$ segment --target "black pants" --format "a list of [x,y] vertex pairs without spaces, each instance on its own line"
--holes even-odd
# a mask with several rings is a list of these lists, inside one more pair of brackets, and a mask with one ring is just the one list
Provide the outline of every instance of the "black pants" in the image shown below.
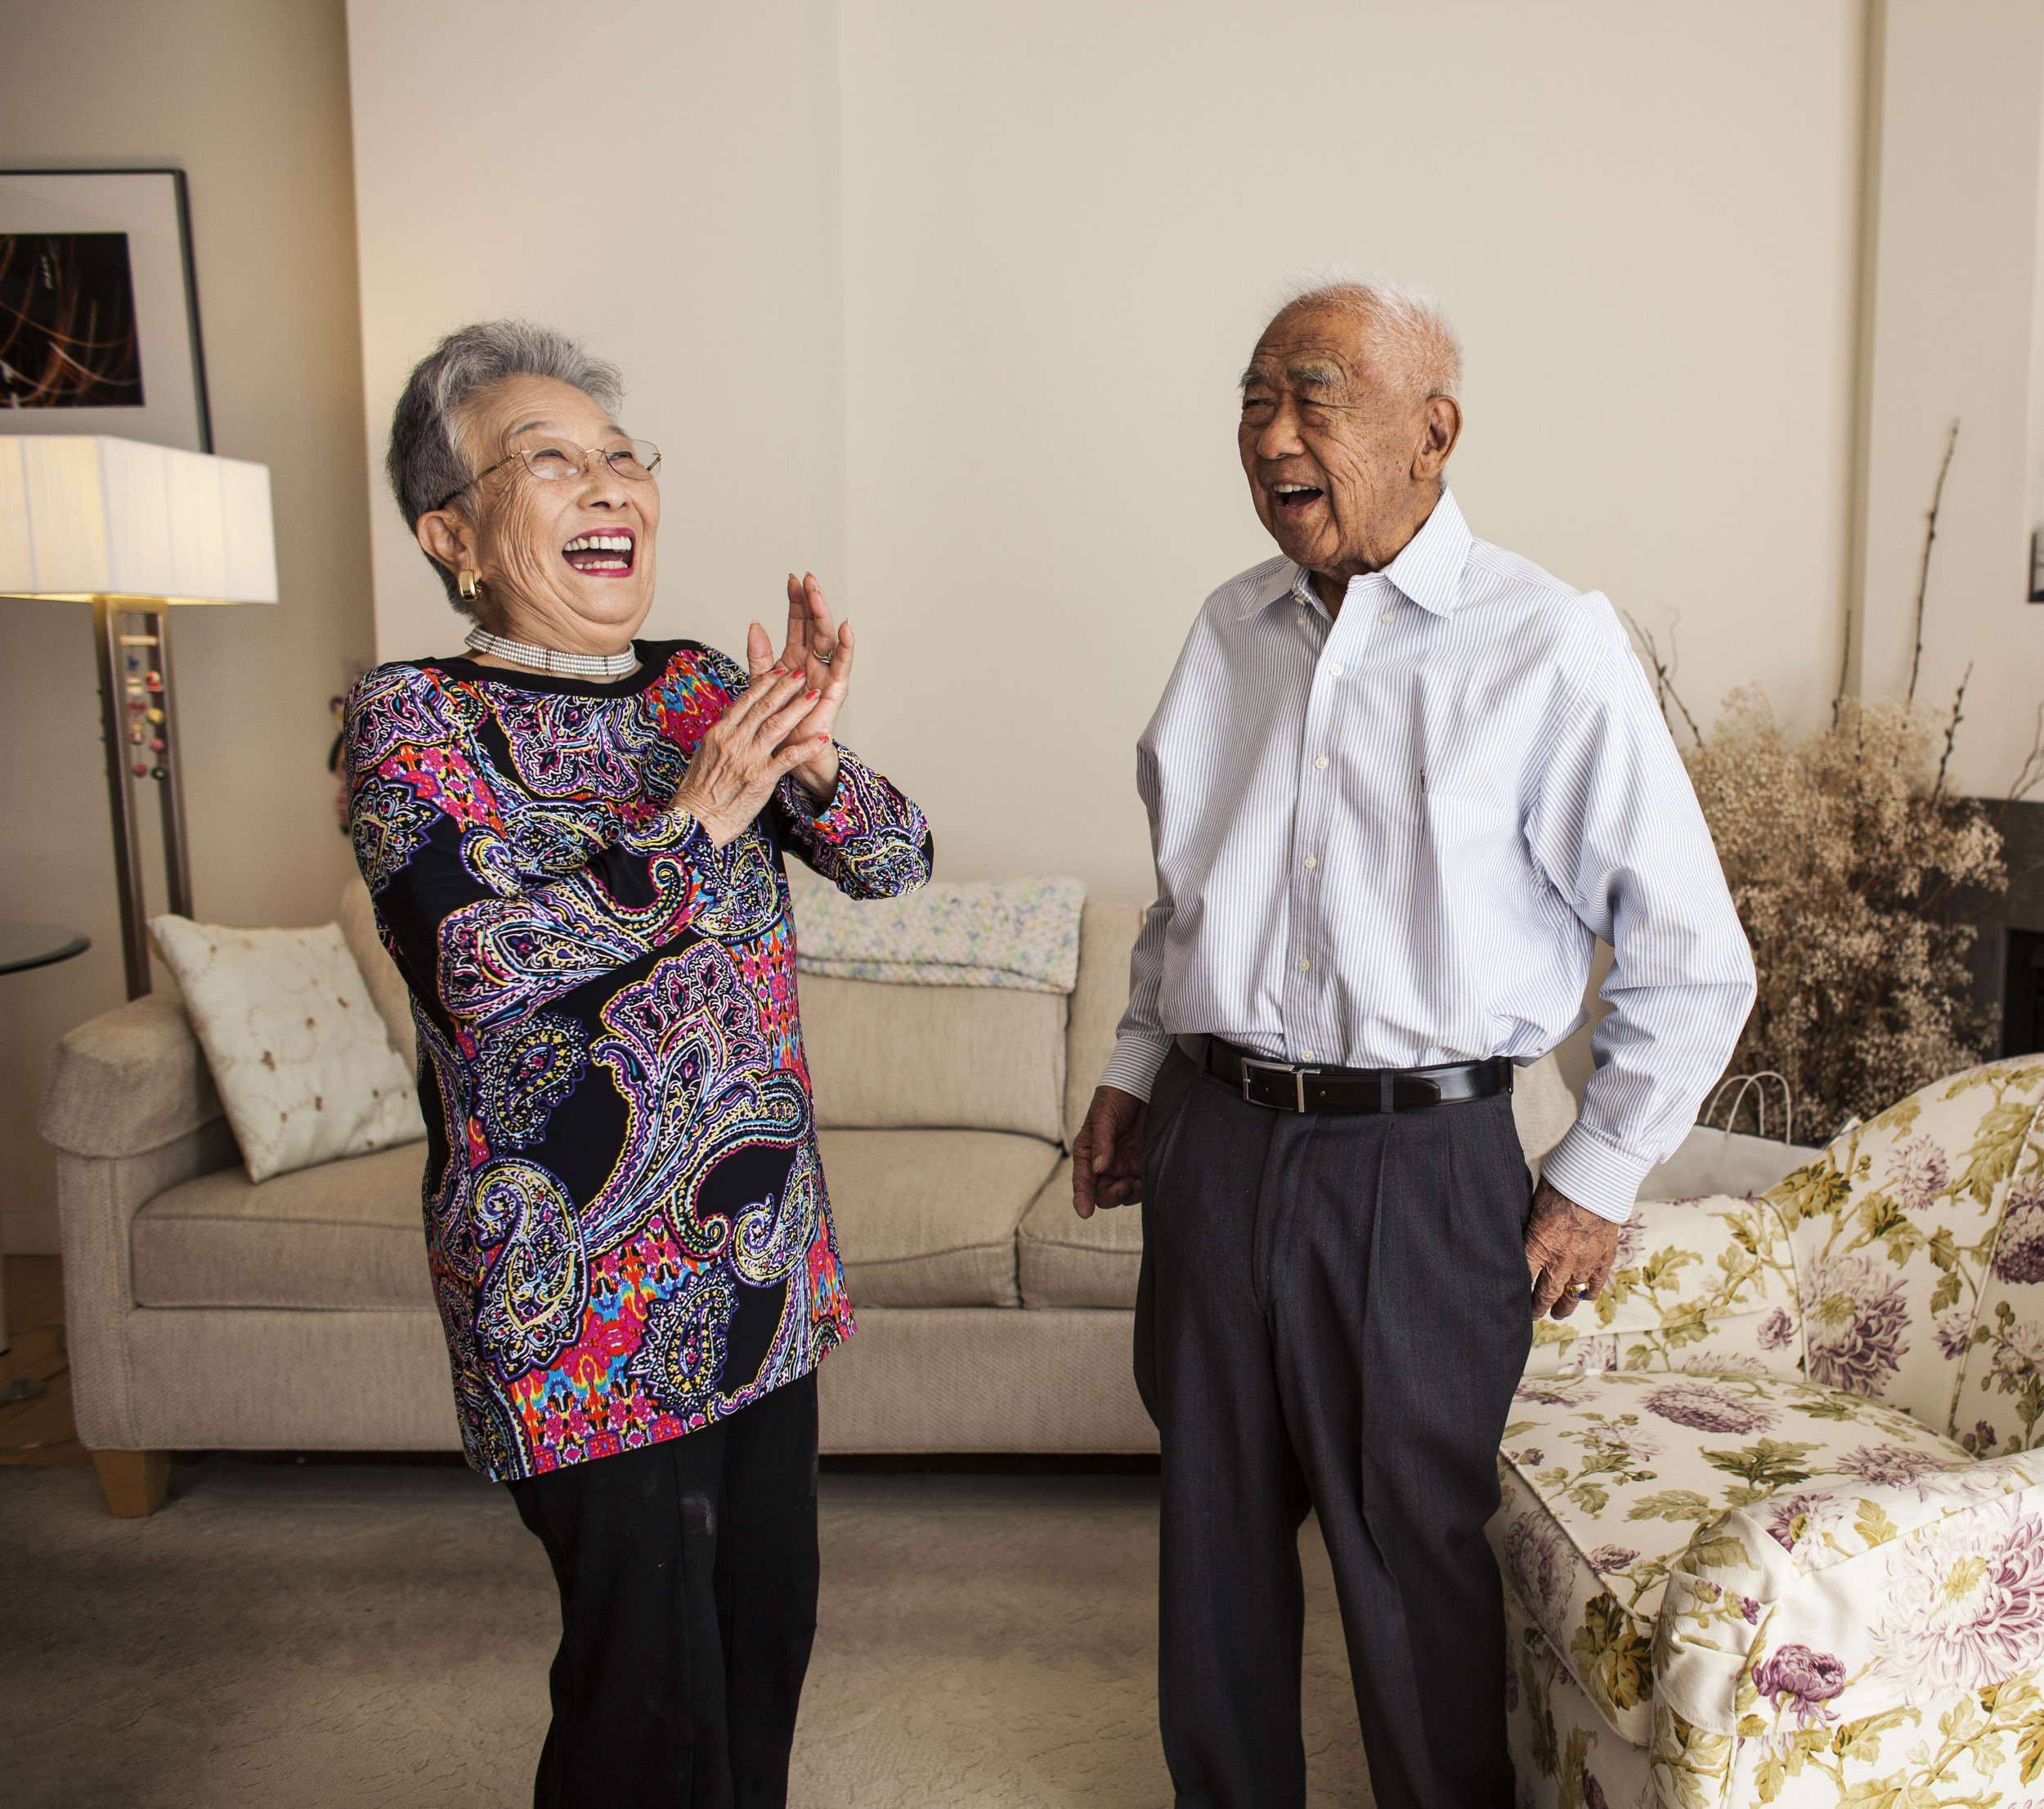
[[816,1384],[813,1372],[711,1426],[657,1445],[575,1465],[508,1484],[523,1522],[544,1543],[562,1596],[563,1637],[549,1675],[553,1718],[535,1779],[535,1809],[777,1809],[786,1802],[789,1759],[801,1686],[814,1640],[818,1587]]
[[1159,1713],[1180,1809],[1282,1809],[1306,1800],[1300,1702],[1303,1605],[1297,1537],[1309,1506],[1316,1511],[1333,1564],[1372,1784],[1382,1809],[1509,1809],[1514,1790],[1504,1732],[1504,1643],[1499,1580],[1481,1529],[1499,1502],[1495,1453],[1531,1339],[1528,1282],[1522,1248],[1531,1190],[1507,1096],[1395,1115],[1285,1114],[1253,1106],[1174,1051],[1152,1093],[1145,1162],[1144,1255],[1136,1317],[1136,1376],[1163,1445]]

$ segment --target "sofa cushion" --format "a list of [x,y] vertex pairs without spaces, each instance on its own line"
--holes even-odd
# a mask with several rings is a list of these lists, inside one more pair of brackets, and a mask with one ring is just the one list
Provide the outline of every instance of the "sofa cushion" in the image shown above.
[[1069,1158],[1060,1162],[1029,1207],[1018,1232],[1018,1270],[1022,1303],[1027,1308],[1133,1308],[1143,1250],[1141,1206],[1096,1210],[1091,1219],[1078,1219],[1072,1208],[1072,1163]]
[[1114,1044],[1114,1033],[1128,1000],[1130,956],[1145,914],[1144,907],[1088,898],[1082,913],[1078,976],[1070,999],[1063,1139],[1068,1150],[1074,1142]]
[[422,1141],[296,1171],[253,1184],[238,1166],[201,1176],[161,1193],[137,1212],[130,1233],[136,1304],[158,1308],[382,1308],[433,1307],[423,1226],[422,1184],[427,1144]]
[[1066,999],[1063,994],[995,989],[899,985],[804,974],[799,984],[801,1029],[820,1127],[844,1129],[954,1129],[1014,1133],[1056,1143],[1061,1138],[1065,1083]]
[[409,986],[378,935],[372,899],[365,884],[357,873],[343,884],[337,917],[350,952],[353,955],[384,1026],[392,1047],[403,1059],[408,1070],[415,1071],[418,1065],[416,1026],[412,1016]]
[[1773,1377],[1667,1374],[1537,1377],[1519,1385],[1501,1453],[1502,1506],[1486,1529],[1502,1569],[1553,1650],[1618,1736],[1643,1746],[1652,1734],[1652,1644],[1669,1567],[1701,1524],[1736,1506],[1753,1511],[1785,1547],[1795,1542],[1806,1502],[1798,1489],[1824,1477],[1880,1484],[1968,1465],[1967,1453],[1903,1412],[1839,1391]]
[[1040,1139],[983,1130],[825,1130],[818,1138],[838,1242],[854,1309],[863,1304],[912,1307],[1017,1306],[1015,1228],[1058,1159],[1056,1146]]
[[1527,1163],[1537,1176],[1541,1162],[1573,1125],[1578,1115],[1578,1104],[1562,1074],[1558,1057],[1552,1051],[1535,1062],[1518,1068],[1514,1075],[1513,1104],[1514,1122]]

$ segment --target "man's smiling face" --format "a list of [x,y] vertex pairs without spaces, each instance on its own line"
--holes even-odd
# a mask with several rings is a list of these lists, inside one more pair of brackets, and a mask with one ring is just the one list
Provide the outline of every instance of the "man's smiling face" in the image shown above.
[[[1289,559],[1332,580],[1381,568],[1401,550],[1438,496],[1440,470],[1460,420],[1454,403],[1414,393],[1372,367],[1366,351],[1367,320],[1351,307],[1308,303],[1280,313],[1267,329],[1243,379],[1239,447],[1258,516]],[[1455,415],[1442,448],[1432,416],[1442,404]]]

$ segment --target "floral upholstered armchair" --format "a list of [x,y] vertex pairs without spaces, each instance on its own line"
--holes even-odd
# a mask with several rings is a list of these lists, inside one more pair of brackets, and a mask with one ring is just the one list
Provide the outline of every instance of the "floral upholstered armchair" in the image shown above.
[[1642,1205],[1594,1316],[1541,1325],[1500,1455],[1504,1504],[1488,1530],[1504,1575],[1511,1650],[1507,1699],[1522,1802],[1549,1809],[1704,1809],[1705,1805],[2044,1806],[2044,1057],[2006,1061],[1939,1082],[1842,1134],[1765,1196]]

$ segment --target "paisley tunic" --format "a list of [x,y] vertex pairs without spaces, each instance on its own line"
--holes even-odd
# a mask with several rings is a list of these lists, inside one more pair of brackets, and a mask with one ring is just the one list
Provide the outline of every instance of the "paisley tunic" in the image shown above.
[[687,641],[637,644],[640,670],[611,684],[517,673],[453,658],[384,665],[349,695],[345,723],[353,843],[383,940],[408,982],[419,1039],[419,1092],[429,1137],[424,1193],[426,1243],[468,1461],[492,1479],[513,1479],[687,1434],[807,1373],[853,1330],[818,1156],[800,1035],[785,855],[790,850],[854,898],[899,896],[929,878],[931,838],[916,806],[845,750],[835,797],[821,812],[790,778],[744,833],[719,851],[690,815],[666,808],[696,747],[747,679],[725,655]]

